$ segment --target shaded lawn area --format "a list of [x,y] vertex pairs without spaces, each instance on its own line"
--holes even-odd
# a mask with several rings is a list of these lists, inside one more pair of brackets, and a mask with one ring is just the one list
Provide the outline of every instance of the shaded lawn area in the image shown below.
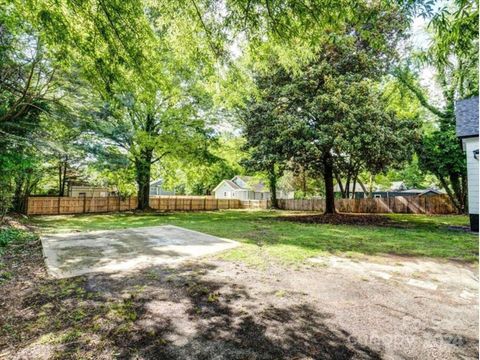
[[47,216],[32,218],[32,222],[44,232],[87,231],[163,225],[168,224],[179,226],[213,235],[241,241],[244,245],[218,256],[226,260],[240,260],[253,265],[261,265],[271,260],[283,263],[299,263],[310,257],[330,253],[347,255],[364,254],[392,254],[410,256],[421,256],[469,261],[478,261],[478,240],[476,235],[461,231],[449,229],[448,226],[468,226],[467,216],[447,215],[426,216],[428,215],[392,214],[385,215],[393,222],[391,226],[368,226],[313,224],[305,224],[286,221],[276,221],[278,217],[298,213],[283,211],[252,211],[230,210],[225,211],[190,213],[152,213],[142,214],[122,213],[97,215]]

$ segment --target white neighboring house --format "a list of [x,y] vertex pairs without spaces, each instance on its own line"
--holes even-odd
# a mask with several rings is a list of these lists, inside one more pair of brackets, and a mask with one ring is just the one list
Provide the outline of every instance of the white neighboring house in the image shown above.
[[[270,200],[271,194],[263,182],[249,176],[237,176],[230,180],[222,180],[213,191],[214,195],[216,199],[228,199],[251,200]],[[277,199],[294,199],[294,191],[286,191],[281,189],[277,191]]]
[[175,195],[175,191],[167,190],[166,191],[163,187],[164,180],[163,179],[159,179],[150,183],[149,195],[151,196],[160,195]]
[[468,202],[471,230],[478,232],[479,228],[479,108],[479,97],[472,97],[467,99],[457,101],[455,105],[456,121],[456,128],[457,136],[462,140],[463,148],[466,153],[467,163]]
[[101,187],[84,185],[68,185],[68,196],[71,197],[106,197],[114,194],[109,189],[105,187]]

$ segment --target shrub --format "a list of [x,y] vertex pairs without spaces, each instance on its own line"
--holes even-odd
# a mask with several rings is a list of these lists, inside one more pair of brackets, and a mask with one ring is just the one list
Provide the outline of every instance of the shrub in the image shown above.
[[10,228],[0,228],[0,254],[2,254],[9,243],[24,243],[30,241],[36,240],[37,236],[30,232],[18,229]]

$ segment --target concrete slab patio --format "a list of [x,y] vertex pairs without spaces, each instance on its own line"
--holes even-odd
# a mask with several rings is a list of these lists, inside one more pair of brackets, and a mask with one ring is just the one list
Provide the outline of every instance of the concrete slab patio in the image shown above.
[[50,275],[57,278],[62,278],[82,275],[88,273],[103,273],[126,272],[151,266],[176,262],[189,258],[207,255],[237,246],[235,241],[229,240],[174,226],[173,225],[91,232],[55,234],[43,236],[41,240],[46,263]]

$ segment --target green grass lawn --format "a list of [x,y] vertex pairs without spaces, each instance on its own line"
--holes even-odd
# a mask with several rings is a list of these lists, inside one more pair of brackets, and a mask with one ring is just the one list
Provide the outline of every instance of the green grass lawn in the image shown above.
[[283,211],[251,211],[231,210],[224,211],[192,213],[154,214],[129,214],[123,213],[99,215],[53,216],[33,217],[32,222],[44,232],[57,232],[113,229],[171,224],[242,242],[243,246],[220,255],[223,259],[240,260],[253,264],[261,264],[267,260],[276,260],[283,263],[299,263],[310,257],[330,253],[347,255],[358,254],[391,254],[452,259],[476,262],[478,258],[478,239],[476,235],[448,229],[448,225],[468,225],[468,218],[464,216],[441,215],[435,216],[400,214],[384,215],[401,224],[400,226],[368,226],[304,224],[275,220],[275,217],[290,213]]

